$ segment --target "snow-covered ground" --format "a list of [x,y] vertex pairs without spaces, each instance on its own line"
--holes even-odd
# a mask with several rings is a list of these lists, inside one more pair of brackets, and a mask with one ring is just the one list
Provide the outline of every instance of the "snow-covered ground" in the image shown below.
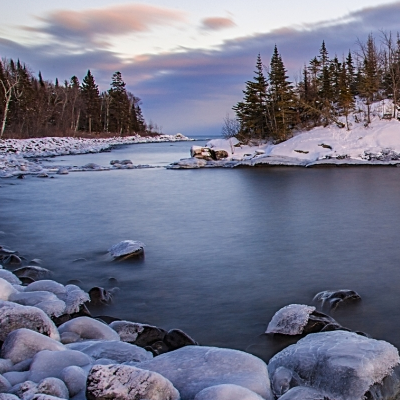
[[[264,143],[257,145],[242,145],[234,138],[228,140],[218,139],[209,141],[206,146],[214,150],[225,150],[228,154],[227,159],[215,161],[187,158],[173,164],[171,168],[223,167],[266,165],[309,166],[334,164],[339,165],[400,165],[400,122],[396,119],[382,119],[383,114],[387,112],[390,105],[388,101],[373,104],[371,121],[369,125],[365,124],[365,110],[349,115],[350,129],[333,124],[327,127],[317,127],[309,131],[297,133],[294,137],[284,142],[275,145],[268,143]],[[341,117],[339,121],[345,124],[345,119]]]
[[113,146],[131,144],[185,141],[193,140],[179,133],[175,135],[161,135],[153,137],[132,136],[126,137],[119,137],[96,139],[87,139],[67,137],[50,137],[26,139],[14,139],[0,140],[0,177],[10,177],[18,175],[31,174],[45,175],[51,173],[67,173],[72,171],[93,170],[104,170],[125,168],[128,169],[138,167],[128,163],[121,165],[117,163],[111,166],[103,167],[93,164],[88,164],[80,168],[72,167],[55,168],[43,167],[41,163],[33,158],[94,153],[111,150]]

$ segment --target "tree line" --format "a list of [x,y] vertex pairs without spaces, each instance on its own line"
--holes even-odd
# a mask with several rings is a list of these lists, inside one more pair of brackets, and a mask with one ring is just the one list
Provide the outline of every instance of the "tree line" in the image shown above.
[[141,100],[126,89],[126,85],[120,72],[115,72],[112,77],[109,91],[100,92],[93,75],[89,69],[81,84],[76,76],[62,84],[56,79],[54,83],[43,79],[40,71],[36,78],[26,65],[12,59],[1,59],[0,64],[0,136],[24,138],[43,136],[75,135],[84,133],[90,135],[127,135],[135,133],[157,133],[158,127],[151,124],[146,124],[140,106]]
[[[392,99],[394,106],[387,117],[395,117],[400,98],[400,33],[394,36],[390,33],[381,32],[380,44],[371,33],[365,42],[358,41],[358,49],[340,58],[336,55],[331,58],[323,40],[318,56],[313,57],[302,69],[299,80],[294,83],[290,81],[280,53],[275,45],[269,66],[264,66],[259,54],[257,58],[254,79],[246,82],[243,99],[234,106],[235,118],[226,117],[222,132],[225,137],[235,136],[246,143],[253,140],[271,140],[281,142],[291,137],[294,130],[302,130],[333,123],[349,130],[349,115],[355,111],[357,96],[365,106],[365,126],[371,123],[371,103],[387,98]],[[345,124],[337,118],[344,117]]]

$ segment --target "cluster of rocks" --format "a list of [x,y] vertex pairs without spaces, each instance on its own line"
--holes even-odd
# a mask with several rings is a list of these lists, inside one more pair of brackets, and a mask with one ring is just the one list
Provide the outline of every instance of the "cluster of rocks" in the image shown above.
[[[248,400],[360,400],[365,398],[380,400],[396,398],[400,393],[400,359],[397,349],[389,343],[364,336],[342,327],[329,315],[319,311],[313,306],[294,304],[284,307],[275,314],[267,328],[268,335],[299,335],[300,340],[277,354],[267,363],[252,355],[238,350],[201,346],[186,333],[178,329],[167,331],[159,327],[105,316],[92,317],[85,305],[90,301],[110,301],[113,297],[101,287],[94,288],[87,293],[75,284],[63,285],[51,279],[51,272],[39,265],[38,258],[32,264],[24,266],[25,261],[18,253],[1,246],[0,253],[4,260],[11,255],[19,257],[19,262],[9,263],[0,268],[0,400],[114,399],[123,400]],[[319,292],[314,299],[330,310],[349,301],[359,300],[359,295],[351,290]],[[108,250],[116,260],[143,249],[143,243],[136,241],[122,241]]]

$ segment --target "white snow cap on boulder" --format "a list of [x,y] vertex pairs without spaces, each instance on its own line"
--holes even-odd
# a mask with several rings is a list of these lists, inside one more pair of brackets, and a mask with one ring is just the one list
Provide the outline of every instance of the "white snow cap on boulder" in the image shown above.
[[298,335],[303,333],[303,329],[307,324],[309,319],[309,315],[317,308],[311,306],[296,304],[292,304],[282,308],[275,313],[270,322],[265,333],[276,333],[288,335]]
[[113,258],[125,257],[130,255],[132,254],[133,255],[142,251],[145,246],[145,244],[139,241],[129,240],[124,240],[112,246],[108,251]]
[[95,319],[87,317],[78,317],[66,322],[59,326],[58,330],[61,335],[65,333],[70,332],[77,334],[82,339],[91,340],[120,340],[118,333],[112,329],[107,325]]
[[[397,349],[392,345],[384,341],[367,338],[352,332],[342,331],[327,332],[310,334],[295,344],[288,347],[273,357],[269,363],[268,368],[271,379],[276,384],[274,376],[281,366],[293,372],[294,386],[307,386],[323,392],[330,398],[340,400],[358,400],[363,399],[365,395],[374,384],[381,384],[384,378],[392,374],[394,368],[399,366],[400,359]],[[392,389],[393,398],[399,386],[399,378],[395,375],[390,387],[385,389],[389,394]]]
[[183,399],[193,399],[198,392],[208,387],[223,384],[233,384],[241,386],[250,390],[256,393],[265,399],[272,400],[273,396],[271,391],[267,368],[266,364],[260,359],[242,351],[212,347],[198,346],[186,346],[177,350],[160,355],[151,360],[138,364],[137,367],[157,372],[170,380],[180,393]]
[[241,386],[236,385],[232,384],[222,384],[203,389],[203,390],[196,394],[194,400],[262,400],[264,399],[254,392]]
[[11,295],[16,293],[18,292],[8,280],[1,278],[0,279],[0,300],[7,301],[8,301]]

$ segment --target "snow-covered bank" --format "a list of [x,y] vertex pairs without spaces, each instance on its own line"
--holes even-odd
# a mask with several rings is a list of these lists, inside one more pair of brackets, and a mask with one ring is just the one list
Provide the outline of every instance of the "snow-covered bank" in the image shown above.
[[363,122],[357,122],[356,115],[352,119],[351,131],[333,124],[327,127],[317,127],[309,131],[300,133],[284,142],[278,144],[242,145],[234,138],[227,140],[221,139],[209,141],[206,146],[214,151],[223,150],[227,152],[227,157],[219,160],[205,159],[193,157],[181,160],[171,165],[171,169],[210,167],[225,167],[273,165],[310,167],[324,165],[400,165],[400,122],[394,119],[390,120],[381,119],[378,112],[369,125],[365,126]]
[[87,164],[81,167],[70,167],[44,166],[42,162],[34,158],[37,158],[94,153],[98,153],[104,151],[110,151],[114,146],[132,144],[189,141],[193,140],[179,133],[175,135],[162,135],[154,137],[144,137],[138,136],[108,138],[104,139],[93,139],[49,137],[29,139],[14,139],[0,140],[0,177],[4,177],[3,178],[29,174],[42,175],[58,173],[63,174],[76,171],[83,171],[142,168],[149,168],[149,165],[135,165],[127,160],[123,163],[115,163],[110,166],[100,166],[93,164]]

